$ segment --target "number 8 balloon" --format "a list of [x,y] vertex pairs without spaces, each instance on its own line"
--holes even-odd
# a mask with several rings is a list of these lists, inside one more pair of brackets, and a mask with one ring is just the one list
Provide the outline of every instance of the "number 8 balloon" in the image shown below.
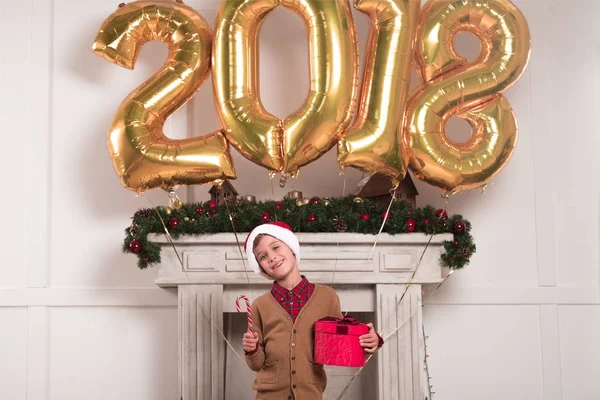
[[169,56],[163,68],[129,95],[121,104],[108,130],[108,148],[117,174],[126,188],[139,192],[156,187],[168,189],[178,185],[186,185],[213,182],[235,177],[227,142],[220,131],[196,138],[173,140],[166,137],[163,132],[164,121],[195,94],[209,73],[212,41],[212,34],[206,21],[193,9],[181,4],[162,2],[139,1],[123,5],[105,20],[94,41],[92,50],[108,61],[132,69],[144,43],[153,40],[165,42],[169,48]]
[[[526,67],[530,52],[530,35],[525,18],[513,4],[506,0],[443,0],[427,2],[421,14],[417,36],[417,60],[425,83],[411,98],[407,111],[407,127],[406,136],[410,153],[410,167],[417,177],[428,183],[441,188],[449,194],[464,190],[485,186],[505,165],[512,155],[517,139],[517,122],[509,103],[501,93],[517,81]],[[482,43],[482,51],[478,59],[471,63],[456,54],[453,47],[453,40],[456,33],[467,30],[479,37]],[[454,114],[469,121],[474,133],[466,143],[458,144],[451,141],[445,134],[445,123]]]

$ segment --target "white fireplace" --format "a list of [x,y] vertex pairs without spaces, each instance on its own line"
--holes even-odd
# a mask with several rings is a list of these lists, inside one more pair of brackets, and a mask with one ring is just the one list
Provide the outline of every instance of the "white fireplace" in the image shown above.
[[[344,395],[343,400],[366,399],[415,400],[424,398],[423,385],[428,385],[423,366],[424,353],[421,309],[422,291],[426,285],[437,286],[444,278],[444,271],[438,264],[444,240],[452,240],[452,234],[435,235],[427,246],[430,236],[423,234],[380,235],[373,251],[376,236],[350,233],[299,233],[302,251],[301,272],[312,282],[334,286],[340,297],[343,311],[366,322],[372,321],[385,337],[401,326],[369,362]],[[233,232],[180,238],[174,242],[183,264],[183,268],[171,245],[163,235],[150,238],[162,245],[162,259],[156,284],[160,287],[178,287],[179,361],[179,395],[185,400],[251,400],[255,396],[250,387],[255,374],[244,364],[241,337],[246,328],[246,315],[235,310],[235,299],[242,293],[251,299],[269,290],[271,282],[253,272],[247,264],[245,272],[240,251],[246,234],[238,234],[240,249]],[[326,367],[328,374],[328,386],[325,399],[337,399],[356,371],[350,368]],[[227,338],[233,349],[226,344],[223,335]]]

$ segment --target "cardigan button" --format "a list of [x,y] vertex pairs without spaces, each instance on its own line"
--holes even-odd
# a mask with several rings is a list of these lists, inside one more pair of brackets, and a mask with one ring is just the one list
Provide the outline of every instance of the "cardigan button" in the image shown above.
[[294,370],[292,370],[292,374],[296,374],[296,371]]
[[295,347],[296,345],[293,341],[291,344],[292,347]]

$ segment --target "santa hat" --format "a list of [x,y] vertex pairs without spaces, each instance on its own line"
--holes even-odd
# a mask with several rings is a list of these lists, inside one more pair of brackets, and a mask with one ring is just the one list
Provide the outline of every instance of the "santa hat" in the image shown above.
[[261,274],[262,271],[256,258],[253,251],[254,243],[255,240],[259,235],[264,234],[274,237],[287,245],[295,255],[297,264],[300,260],[300,247],[298,239],[293,232],[288,224],[281,222],[270,222],[258,226],[249,233],[246,239],[244,247],[247,259],[254,272]]

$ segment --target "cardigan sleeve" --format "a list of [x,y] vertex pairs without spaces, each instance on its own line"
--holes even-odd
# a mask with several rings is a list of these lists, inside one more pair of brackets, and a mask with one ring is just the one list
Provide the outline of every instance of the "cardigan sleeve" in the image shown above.
[[262,327],[262,321],[261,316],[255,301],[251,306],[252,310],[253,322],[253,331],[257,333],[259,341],[257,349],[254,351],[245,355],[246,360],[247,364],[251,370],[255,371],[259,371],[262,367],[264,363],[265,358],[264,347],[264,341]]

